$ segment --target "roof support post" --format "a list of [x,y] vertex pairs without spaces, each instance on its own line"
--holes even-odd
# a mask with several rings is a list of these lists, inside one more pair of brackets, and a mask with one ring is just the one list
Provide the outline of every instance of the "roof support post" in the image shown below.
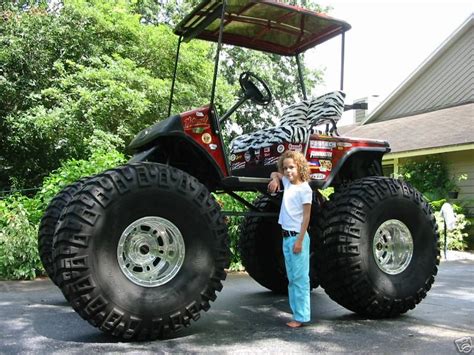
[[170,96],[168,110],[168,118],[171,114],[171,112],[173,97],[174,93],[175,83],[177,72],[178,61],[179,61],[180,48],[183,37],[181,36],[179,36],[175,63],[172,81],[171,93]]
[[344,89],[344,67],[345,49],[345,32],[342,32],[341,55],[341,71],[340,86],[340,90],[343,91]]
[[227,1],[228,0],[223,0],[222,3],[222,9],[220,26],[219,33],[217,49],[216,58],[215,57],[214,75],[212,85],[210,107],[211,111],[213,109],[215,94],[216,83],[218,71],[219,62],[221,49],[222,47],[222,39],[224,28],[224,23]]
[[304,100],[307,100],[307,94],[305,85],[304,80],[303,73],[303,69],[301,63],[299,54],[296,55],[296,60],[298,68],[299,79],[301,88],[303,95]]

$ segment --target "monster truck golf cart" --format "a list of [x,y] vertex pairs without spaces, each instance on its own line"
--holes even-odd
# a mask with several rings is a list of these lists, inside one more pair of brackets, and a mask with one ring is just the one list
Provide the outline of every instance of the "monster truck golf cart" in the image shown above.
[[[390,149],[386,141],[338,137],[336,123],[344,110],[354,107],[344,105],[344,93],[338,90],[316,98],[307,98],[299,57],[301,53],[334,37],[341,37],[344,54],[344,33],[351,28],[347,23],[301,8],[274,1],[230,0],[204,0],[177,27],[175,32],[179,37],[175,68],[176,77],[180,44],[195,38],[218,43],[210,105],[171,116],[174,82],[171,93],[168,118],[140,132],[129,145],[134,154],[128,164],[82,180],[64,188],[52,201],[42,220],[39,236],[39,251],[46,270],[75,310],[91,324],[108,333],[127,339],[152,339],[167,336],[199,319],[201,310],[207,311],[221,289],[229,262],[229,246],[225,216],[238,214],[223,211],[210,193],[226,193],[248,207],[241,228],[240,249],[243,262],[250,276],[266,288],[276,292],[286,292],[287,284],[281,247],[281,233],[277,222],[281,193],[274,196],[267,193],[270,172],[277,170],[276,161],[285,150],[297,150],[304,153],[310,164],[314,199],[311,224],[311,287],[322,286],[331,298],[348,309],[368,317],[392,317],[412,309],[425,297],[433,282],[438,263],[438,236],[432,211],[419,192],[405,182],[381,176],[381,158]],[[214,105],[217,70],[222,43],[296,58],[295,72],[301,84],[302,100],[286,108],[277,126],[237,137],[227,148],[222,141],[221,126],[247,99],[265,107],[273,99],[268,85],[249,71],[239,75],[243,95],[228,112],[219,115]],[[237,191],[256,191],[261,195],[254,203],[244,200]],[[336,192],[326,201],[318,190],[333,186]]]

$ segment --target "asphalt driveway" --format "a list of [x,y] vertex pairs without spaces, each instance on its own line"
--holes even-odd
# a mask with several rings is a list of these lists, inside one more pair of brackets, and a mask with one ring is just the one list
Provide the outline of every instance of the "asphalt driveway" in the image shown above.
[[172,339],[150,342],[123,342],[104,334],[81,319],[65,301],[60,291],[47,279],[24,282],[0,281],[0,354],[19,353],[69,353],[113,352],[120,353],[228,352],[265,353],[351,352],[418,353],[458,353],[455,340],[463,344],[466,354],[474,340],[474,259],[442,262],[435,283],[425,300],[413,310],[396,319],[380,320],[363,319],[334,303],[320,288],[312,292],[312,325],[299,329],[289,329],[284,325],[290,316],[286,298],[267,291],[245,274],[230,274],[224,284],[224,288],[209,312],[203,313],[201,319]]

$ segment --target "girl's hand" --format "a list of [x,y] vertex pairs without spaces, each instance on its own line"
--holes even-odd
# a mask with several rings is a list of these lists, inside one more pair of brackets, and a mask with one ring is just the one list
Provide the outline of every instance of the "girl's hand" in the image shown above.
[[297,239],[294,244],[293,249],[293,253],[296,254],[300,253],[302,250],[302,240],[298,239]]
[[278,190],[280,186],[280,182],[278,178],[273,178],[268,185],[268,192],[273,193],[274,193]]

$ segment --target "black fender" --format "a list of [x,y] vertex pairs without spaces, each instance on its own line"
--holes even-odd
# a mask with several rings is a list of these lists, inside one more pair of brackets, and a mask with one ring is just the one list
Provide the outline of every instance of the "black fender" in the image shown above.
[[217,186],[224,177],[224,173],[214,159],[196,142],[189,136],[185,132],[182,124],[180,115],[174,115],[147,128],[139,132],[129,145],[127,149],[133,152],[133,156],[128,163],[134,163],[146,161],[161,163],[173,166],[184,171],[200,180],[211,191]]
[[[320,189],[324,189],[332,185],[336,178],[343,170],[343,169],[349,165],[348,163],[350,160],[355,161],[365,161],[372,162],[374,161],[381,165],[381,161],[384,154],[391,151],[389,147],[357,147],[349,151],[339,160],[329,176]],[[381,171],[374,174],[366,174],[355,177],[357,178],[366,177],[364,176],[381,175]]]
[[196,178],[207,187],[210,191],[214,191],[224,177],[224,173],[213,158],[196,142],[190,137],[183,132],[173,132],[168,134],[163,133],[155,136],[153,141],[141,147],[143,150],[137,150],[131,158],[128,163],[134,163],[146,161],[160,163],[172,166],[188,173]]
[[142,130],[136,135],[127,148],[128,150],[133,151],[142,151],[158,138],[158,137],[177,134],[184,134],[184,130],[181,121],[180,115],[169,116],[168,118]]

